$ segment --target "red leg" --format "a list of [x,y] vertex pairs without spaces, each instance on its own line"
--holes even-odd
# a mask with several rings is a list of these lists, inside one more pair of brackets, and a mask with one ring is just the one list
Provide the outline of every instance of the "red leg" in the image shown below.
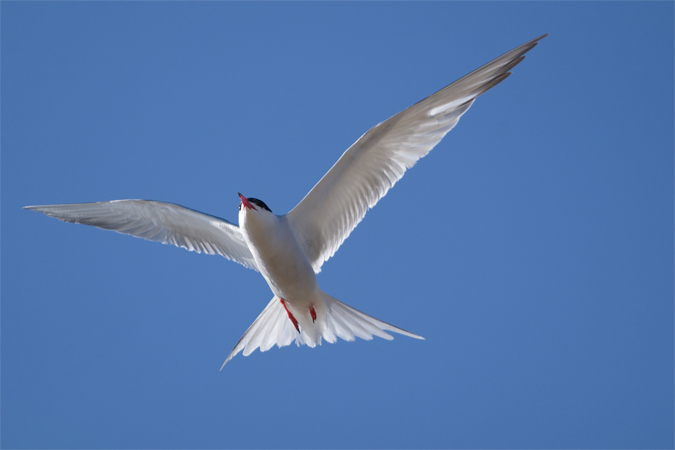
[[280,301],[284,307],[287,313],[289,318],[295,327],[298,332],[300,332],[298,322],[288,308],[287,308],[285,299],[281,298]]
[[317,315],[315,310],[313,306],[314,305],[310,305],[310,312],[313,322],[315,322]]

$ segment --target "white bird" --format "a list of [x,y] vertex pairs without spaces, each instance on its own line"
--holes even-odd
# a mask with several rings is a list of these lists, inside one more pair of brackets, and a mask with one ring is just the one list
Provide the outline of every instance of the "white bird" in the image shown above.
[[419,336],[369,316],[339,301],[321,290],[316,276],[325,261],[332,257],[369,209],[373,207],[418,159],[422,158],[454,127],[476,98],[508,77],[511,69],[523,60],[525,54],[547,35],[543,35],[508,52],[423,100],[370,129],[353,144],[295,208],[286,215],[276,215],[260,200],[240,195],[239,226],[217,217],[201,213],[175,204],[143,200],[122,200],[92,203],[49,205],[24,207],[64,221],[89,225],[184,248],[201,253],[218,254],[261,273],[275,296],[243,335],[225,360],[223,366],[242,350],[245,357],[258,348],[263,352],[275,345],[282,347],[294,342],[313,347],[325,340],[333,344],[338,337],[351,342],[356,336],[369,341],[373,335],[392,340],[387,331],[423,339]]

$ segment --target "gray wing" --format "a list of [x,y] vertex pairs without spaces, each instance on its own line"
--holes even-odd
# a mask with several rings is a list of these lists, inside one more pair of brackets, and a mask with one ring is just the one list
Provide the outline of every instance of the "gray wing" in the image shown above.
[[477,97],[501,82],[510,75],[510,70],[524,59],[524,54],[534,48],[543,35],[524,44],[492,61],[416,104],[370,129],[353,144],[295,208],[287,215],[302,242],[306,253],[316,273],[320,271],[323,263],[333,255],[370,208],[374,206],[417,160],[427,155],[457,123],[459,119],[469,108]]
[[243,237],[239,227],[223,219],[195,211],[175,204],[143,200],[118,200],[105,202],[33,206],[28,206],[24,209],[37,211],[66,222],[85,224],[108,230],[166,244],[170,244],[200,253],[217,254],[257,271],[257,265]]

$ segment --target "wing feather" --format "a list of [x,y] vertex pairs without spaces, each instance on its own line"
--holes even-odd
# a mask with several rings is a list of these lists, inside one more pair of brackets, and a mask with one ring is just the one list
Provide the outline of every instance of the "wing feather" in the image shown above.
[[24,209],[37,211],[66,222],[84,224],[165,244],[170,244],[200,253],[217,254],[257,271],[257,265],[243,237],[239,227],[223,219],[195,211],[175,204],[144,200],[118,200],[106,202],[29,206]]
[[524,59],[524,54],[534,47],[543,35],[524,44],[492,61],[432,95],[370,129],[353,144],[295,208],[287,214],[300,238],[315,272],[319,272],[323,263],[331,257],[365,215],[416,162],[427,154],[457,123],[459,119],[470,107],[478,96],[500,83],[510,75],[510,70]]

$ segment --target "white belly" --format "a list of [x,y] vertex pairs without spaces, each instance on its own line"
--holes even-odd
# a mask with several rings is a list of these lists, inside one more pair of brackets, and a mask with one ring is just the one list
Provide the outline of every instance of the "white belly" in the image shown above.
[[276,216],[267,212],[243,211],[240,215],[240,225],[245,239],[249,246],[261,272],[274,294],[297,307],[308,306],[314,301],[319,291],[318,281],[310,263],[299,243],[285,216]]

